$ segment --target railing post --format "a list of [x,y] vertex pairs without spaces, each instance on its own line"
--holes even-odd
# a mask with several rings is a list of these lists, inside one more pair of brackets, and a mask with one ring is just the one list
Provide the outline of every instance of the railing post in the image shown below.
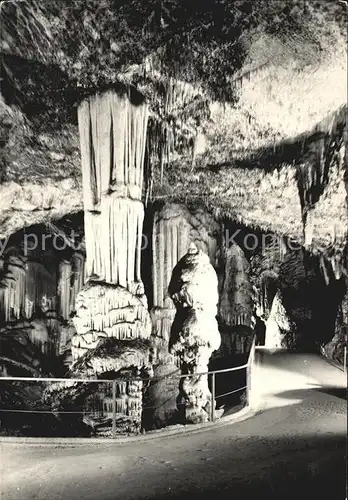
[[246,370],[246,376],[247,394],[247,404],[250,408],[251,402],[251,358],[249,358]]
[[116,380],[113,380],[112,385],[112,437],[115,438],[116,438]]
[[212,378],[211,397],[211,421],[214,422],[215,422],[215,372],[213,372],[212,374]]
[[247,399],[247,404],[250,408],[251,404],[252,381],[252,367],[254,363],[255,355],[255,348],[256,340],[255,336],[254,336],[250,351],[250,352],[247,365],[246,373]]
[[347,346],[345,346],[344,349],[344,355],[343,366],[344,372],[347,372]]

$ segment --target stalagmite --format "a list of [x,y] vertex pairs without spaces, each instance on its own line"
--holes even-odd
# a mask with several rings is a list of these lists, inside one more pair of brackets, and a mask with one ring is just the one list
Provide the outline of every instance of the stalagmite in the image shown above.
[[268,349],[282,348],[286,347],[284,340],[284,335],[291,331],[291,323],[289,319],[288,314],[285,309],[282,301],[281,294],[277,292],[273,300],[271,309],[270,314],[266,322],[265,347],[270,348]]
[[[72,339],[72,369],[78,365],[81,372],[85,355],[90,357],[84,368],[86,375],[90,376],[90,366],[96,376],[105,371],[118,371],[132,363],[139,367],[146,365],[144,354],[122,358],[124,366],[110,356],[94,358],[92,353],[108,339],[116,343],[124,342],[126,346],[138,339],[147,340],[151,333],[151,323],[143,284],[140,275],[141,244],[144,210],[142,200],[143,170],[148,113],[147,105],[143,102],[135,104],[125,95],[119,96],[113,90],[83,100],[78,112],[83,181],[85,224],[86,259],[85,268],[86,283],[76,298],[76,313],[74,320],[77,333]],[[135,399],[140,398],[136,405],[141,406],[141,391],[135,395]],[[138,409],[136,413],[141,424]]]
[[186,421],[195,423],[208,421],[211,413],[211,396],[208,385],[207,375],[193,375],[197,373],[207,372],[209,359],[213,351],[219,348],[221,340],[216,318],[218,299],[218,282],[216,273],[209,261],[209,257],[192,243],[187,253],[174,268],[168,290],[176,308],[176,316],[171,330],[170,349],[180,361],[182,375],[188,375],[182,379],[179,386],[179,407],[184,409]]
[[152,265],[153,283],[153,307],[151,314],[154,327],[154,335],[159,346],[157,357],[166,356],[170,333],[175,314],[175,308],[168,294],[168,288],[171,277],[172,271],[178,262],[186,253],[192,240],[201,249],[209,255],[211,263],[215,266],[217,257],[218,240],[221,230],[220,226],[211,215],[201,210],[191,212],[183,205],[170,203],[157,210],[154,215],[152,238],[152,251],[153,261]]

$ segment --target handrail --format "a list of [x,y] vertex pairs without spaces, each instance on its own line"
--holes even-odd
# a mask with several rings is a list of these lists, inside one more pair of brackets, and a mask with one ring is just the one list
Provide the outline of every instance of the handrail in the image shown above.
[[[255,354],[256,337],[254,336],[251,346],[247,363],[240,366],[210,371],[178,375],[176,370],[173,374],[169,374],[162,377],[150,377],[146,378],[134,377],[110,379],[67,378],[35,377],[12,377],[8,376],[0,377],[0,382],[3,381],[22,382],[20,381],[34,382],[67,383],[67,385],[73,385],[76,383],[96,383],[100,384],[107,383],[112,384],[112,400],[113,404],[112,413],[112,434],[115,439],[116,435],[116,419],[117,415],[116,408],[116,383],[119,381],[144,381],[148,382],[157,381],[168,379],[178,379],[205,376],[211,376],[211,421],[215,422],[215,405],[216,399],[227,396],[246,389],[248,405],[250,405],[251,367],[253,363]],[[215,374],[234,372],[242,369],[246,369],[246,385],[223,394],[216,395],[215,378]],[[70,411],[48,410],[37,410],[7,409],[1,408],[0,413],[4,412],[11,413],[30,413],[53,414],[74,414],[93,415],[96,411]],[[146,406],[143,410],[147,409]]]
[[161,380],[168,378],[183,378],[207,375],[237,371],[248,367],[252,363],[255,347],[255,336],[254,336],[249,355],[248,362],[240,366],[223,369],[204,372],[200,372],[189,374],[174,375],[169,374],[163,377],[150,377],[146,378],[136,377],[112,379],[98,379],[76,378],[66,378],[44,377],[20,377],[0,376],[0,381],[27,381],[56,382],[62,382],[81,383],[85,382],[92,383],[101,383],[106,382],[111,383],[115,380],[134,380],[138,381]]
[[191,374],[177,375],[167,375],[163,377],[154,377],[144,378],[136,377],[124,378],[124,379],[120,377],[115,379],[93,379],[67,378],[33,377],[10,377],[8,376],[0,377],[0,381],[25,381],[32,382],[36,381],[43,382],[57,382],[86,383],[111,383],[115,380],[123,380],[127,381],[130,380],[137,381],[162,380],[166,378],[179,378],[177,379],[183,378],[192,377],[215,374],[218,373],[223,373],[241,370],[249,366],[249,360],[246,364],[235,367],[218,370],[209,371],[205,372],[199,372]]

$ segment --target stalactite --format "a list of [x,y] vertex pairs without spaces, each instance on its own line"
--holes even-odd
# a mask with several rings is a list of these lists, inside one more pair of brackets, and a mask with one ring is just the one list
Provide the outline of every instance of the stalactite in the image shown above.
[[[141,203],[147,119],[148,114],[146,105],[132,106],[126,97],[120,97],[111,91],[84,102],[79,109],[79,126],[81,142],[81,152],[85,199],[85,224],[87,255],[87,276],[95,275],[106,282],[127,286],[135,279],[133,261],[136,261],[136,274],[139,280],[141,234],[143,219],[143,204]],[[111,233],[109,238],[104,238],[104,245],[99,244],[104,235]],[[95,183],[91,182],[95,177]]]
[[326,286],[330,284],[330,277],[327,268],[324,255],[321,255],[320,258],[320,268],[322,272],[325,282]]
[[266,321],[268,318],[270,313],[273,300],[278,289],[278,277],[276,273],[268,270],[263,272],[260,277],[260,288],[259,292],[258,301],[259,317]]
[[71,310],[70,311],[71,297],[71,286],[72,270],[72,266],[71,262],[67,261],[61,261],[59,265],[59,281],[58,285],[59,303],[59,313],[62,318],[66,320],[69,318]]
[[45,354],[49,353],[50,336],[46,324],[44,320],[36,320],[31,321],[30,327],[28,330],[28,335],[30,339],[33,344],[40,348],[41,351]]
[[[86,214],[86,223],[87,265],[87,275],[92,276],[96,275],[101,280],[129,288],[134,282],[139,280],[139,269],[142,229],[144,214],[143,204],[139,201],[126,198],[118,198],[114,192],[101,200],[101,214]],[[92,256],[88,255],[90,247]]]
[[32,261],[28,261],[26,266],[25,283],[26,309],[26,318],[29,319],[40,311],[42,311],[43,301],[48,301],[47,310],[55,310],[57,289],[57,277],[54,271],[49,272],[41,262]]
[[24,316],[26,307],[26,285],[26,259],[22,256],[14,254],[10,254],[5,257],[5,261],[3,265],[3,275],[1,281],[1,286],[2,292],[0,297],[2,302],[0,307],[3,312],[5,322],[19,319]]
[[75,311],[75,306],[76,298],[78,294],[82,289],[84,284],[85,271],[84,266],[85,268],[85,257],[81,254],[77,252],[73,254],[72,259],[73,286],[72,290],[71,303],[70,307],[71,311]]

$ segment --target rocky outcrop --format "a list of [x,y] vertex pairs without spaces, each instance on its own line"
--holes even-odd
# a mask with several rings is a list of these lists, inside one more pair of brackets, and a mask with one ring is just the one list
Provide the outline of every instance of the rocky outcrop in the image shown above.
[[17,320],[31,314],[32,312],[30,303],[26,302],[26,259],[22,252],[18,251],[15,249],[9,249],[7,253],[3,258],[1,278],[0,299],[0,307],[4,321],[8,322],[12,320]]
[[176,307],[176,316],[172,326],[169,346],[170,352],[176,355],[179,359],[182,375],[179,386],[178,407],[182,412],[185,420],[192,423],[209,421],[212,403],[208,383],[208,376],[199,374],[208,371],[209,359],[213,351],[219,348],[221,340],[216,319],[218,299],[218,282],[216,273],[205,253],[192,244],[188,252],[175,266],[169,286],[169,293]]
[[[0,238],[9,236],[20,229],[36,224],[40,224],[80,211],[83,205],[81,184],[77,178],[58,179],[48,176],[36,182],[31,182],[27,179],[21,183],[13,182],[7,182],[0,184]],[[47,164],[52,164],[48,158]]]
[[173,364],[170,355],[167,356],[154,370],[153,377],[150,381],[149,386],[145,394],[143,413],[143,425],[146,430],[158,428],[168,425],[177,423],[179,417],[177,408],[178,386],[179,376],[181,372],[179,368]]

